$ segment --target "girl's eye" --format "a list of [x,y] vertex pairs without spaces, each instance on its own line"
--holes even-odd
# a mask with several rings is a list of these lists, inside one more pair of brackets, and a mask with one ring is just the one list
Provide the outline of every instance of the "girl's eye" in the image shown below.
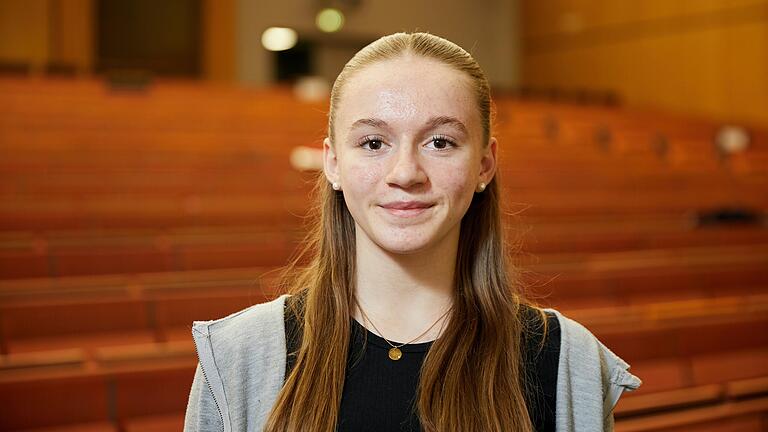
[[446,138],[437,136],[439,137],[433,137],[430,142],[431,143],[432,143],[435,149],[440,150],[445,150],[455,146],[453,142]]
[[376,151],[381,150],[384,145],[383,139],[373,136],[369,137],[365,137],[358,145],[358,146],[366,150],[371,151]]

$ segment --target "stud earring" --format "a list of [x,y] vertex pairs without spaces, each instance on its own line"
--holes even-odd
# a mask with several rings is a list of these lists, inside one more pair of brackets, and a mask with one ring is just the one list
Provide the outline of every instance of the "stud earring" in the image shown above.
[[483,192],[484,191],[486,187],[486,183],[482,182],[479,185],[479,192]]
[[338,191],[341,188],[339,183],[338,182],[334,182],[333,181],[332,186],[333,189]]

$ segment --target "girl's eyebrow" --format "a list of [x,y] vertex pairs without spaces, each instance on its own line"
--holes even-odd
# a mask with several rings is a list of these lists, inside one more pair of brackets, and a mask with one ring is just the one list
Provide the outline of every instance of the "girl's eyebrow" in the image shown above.
[[[455,127],[461,132],[466,135],[469,135],[466,126],[460,120],[455,117],[449,116],[437,116],[429,119],[425,124],[425,129],[433,129],[443,125],[447,125]],[[382,119],[372,118],[364,118],[356,120],[351,126],[350,130],[363,126],[371,126],[377,128],[388,128],[388,123]]]
[[356,128],[363,126],[370,126],[378,128],[387,128],[388,124],[384,120],[373,118],[364,118],[356,121],[351,125],[350,130],[354,130]]
[[429,119],[426,123],[428,129],[433,129],[443,125],[447,125],[452,126],[456,128],[465,135],[469,135],[468,131],[466,127],[458,118],[450,116],[437,116]]

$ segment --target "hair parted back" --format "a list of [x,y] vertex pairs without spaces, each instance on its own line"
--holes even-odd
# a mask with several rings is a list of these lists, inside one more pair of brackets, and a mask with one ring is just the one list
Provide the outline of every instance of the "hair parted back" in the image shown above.
[[[518,314],[522,301],[518,286],[514,280],[504,240],[497,175],[482,193],[475,194],[468,210],[462,219],[456,264],[453,311],[443,333],[432,345],[422,365],[415,407],[424,431],[533,431],[524,395],[526,368],[521,356],[521,335],[524,325]],[[282,288],[295,296],[292,311],[300,322],[301,343],[292,372],[288,376],[271,412],[264,431],[307,431],[330,432],[336,429],[347,363],[356,267],[355,223],[345,204],[342,192],[333,190],[323,174],[319,172],[315,189],[317,200],[312,225],[300,250],[283,271]],[[475,91],[484,134],[483,145],[487,145],[491,130],[491,101],[489,85],[482,70],[470,54],[454,43],[427,33],[396,33],[376,40],[357,53],[345,66],[334,83],[330,101],[328,135],[334,146],[336,110],[342,101],[345,85],[359,71],[375,63],[407,55],[416,55],[444,63],[467,75]]]

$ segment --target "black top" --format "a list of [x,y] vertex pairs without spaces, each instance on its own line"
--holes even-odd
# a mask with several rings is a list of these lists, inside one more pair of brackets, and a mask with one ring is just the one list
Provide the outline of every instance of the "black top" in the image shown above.
[[[355,320],[351,319],[352,328],[349,356],[339,415],[338,431],[407,431],[411,432],[422,431],[413,405],[421,366],[432,342],[409,344],[400,348],[404,355],[397,361],[390,360],[387,354],[390,347],[384,339],[369,331]],[[540,332],[534,337],[523,337],[524,356],[527,364],[534,366],[528,370],[525,392],[528,410],[536,430],[542,432],[555,431],[555,411],[557,374],[560,346],[560,327],[555,315],[548,312],[548,332],[543,348],[540,347]],[[288,354],[287,359],[286,378],[291,371],[300,342],[299,327],[293,314],[288,312],[288,301],[286,301],[285,325]],[[535,319],[537,313],[531,308],[524,305],[522,311],[526,319]]]

